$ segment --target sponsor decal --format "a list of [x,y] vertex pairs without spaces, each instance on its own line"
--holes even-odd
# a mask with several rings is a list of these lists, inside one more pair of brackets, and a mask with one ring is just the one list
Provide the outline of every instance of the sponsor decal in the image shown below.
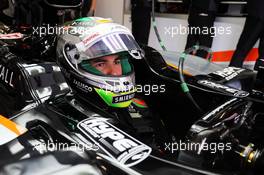
[[76,25],[80,26],[87,27],[92,27],[96,25],[96,22],[92,20],[90,21],[76,21],[71,24],[71,26],[78,26]]
[[133,166],[137,164],[147,158],[150,154],[152,150],[150,147],[142,143],[111,124],[106,119],[102,118],[94,118],[90,119],[87,119],[80,122],[77,126],[87,137],[97,145],[104,154],[118,161],[119,162],[128,166]]
[[1,80],[7,85],[13,88],[14,87],[13,82],[13,72],[9,70],[9,69],[2,65],[0,65],[0,80]]
[[96,38],[96,37],[100,35],[99,33],[96,33],[94,34],[90,36],[89,36],[82,41],[85,46],[88,46],[86,45],[90,43],[90,41],[91,41]]
[[233,67],[230,67],[226,68],[222,70],[211,73],[214,74],[226,79],[226,80],[230,80],[237,76],[242,72],[244,71],[244,69]]
[[128,101],[134,98],[135,94],[136,93],[134,93],[130,94],[124,95],[113,97],[113,99],[112,103],[115,103],[113,104],[118,103]]
[[198,83],[207,87],[218,90],[230,93],[235,97],[241,97],[239,98],[246,97],[250,94],[248,92],[236,89],[220,84],[210,81],[206,80],[199,80]]
[[85,84],[74,79],[73,82],[76,86],[77,88],[83,91],[88,92],[92,92],[93,90],[93,88]]

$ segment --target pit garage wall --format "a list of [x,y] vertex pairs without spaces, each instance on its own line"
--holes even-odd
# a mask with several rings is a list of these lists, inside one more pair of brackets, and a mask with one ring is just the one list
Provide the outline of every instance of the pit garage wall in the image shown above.
[[[234,51],[240,35],[242,31],[244,25],[245,19],[244,17],[216,17],[215,28],[223,27],[225,28],[230,27],[231,34],[222,34],[224,35],[217,34],[214,39],[212,49],[214,53],[213,61],[220,64],[228,65]],[[176,34],[172,35],[172,31],[169,35],[168,29],[172,30],[173,27],[177,27],[182,26],[187,27],[187,21],[188,15],[184,14],[157,14],[156,21],[159,33],[166,47],[169,51],[183,52],[186,42],[187,34],[183,32],[182,34]],[[131,29],[131,17],[130,13],[129,0],[97,0],[96,12],[94,13],[98,16],[114,18],[113,19],[117,22],[126,26]],[[248,56],[246,60],[245,66],[251,68],[254,64],[254,62],[258,55],[257,52],[258,42]],[[152,27],[151,30],[149,40],[149,45],[161,51],[161,48]]]
[[124,16],[124,12],[125,0],[97,0],[96,3],[95,17],[96,16],[98,16],[106,18],[111,18],[116,22],[122,24],[123,24]]

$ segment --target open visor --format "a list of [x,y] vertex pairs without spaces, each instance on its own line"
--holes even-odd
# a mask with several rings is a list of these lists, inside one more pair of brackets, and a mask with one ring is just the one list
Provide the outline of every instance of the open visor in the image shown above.
[[101,37],[98,39],[92,42],[86,46],[84,46],[83,42],[81,43],[76,44],[77,49],[80,51],[80,60],[82,61],[109,55],[111,55],[122,52],[127,51],[132,57],[136,59],[140,59],[142,58],[141,54],[141,50],[140,48],[132,36],[128,34],[119,33],[115,33],[113,34]]
[[142,59],[142,51],[134,39],[130,34],[126,33],[112,33],[114,34],[107,35],[97,38],[91,39],[90,43],[87,43],[87,38],[81,42],[74,45],[70,44],[66,44],[64,50],[68,58],[76,67],[82,71],[87,72],[98,75],[102,75],[102,72],[98,72],[91,66],[90,61],[94,60],[94,59],[103,57],[111,55],[117,55],[120,59],[121,64],[122,68],[122,75],[127,75],[132,72],[132,68],[128,60],[132,58],[137,59]]
[[[116,59],[116,62],[119,62],[114,64],[118,64],[120,66],[122,74],[121,75],[121,76],[125,76],[130,74],[133,70],[133,66],[130,64],[129,60],[131,57],[131,55],[127,52],[119,52],[121,53],[114,54]],[[89,60],[85,60],[81,62],[78,66],[78,69],[82,71],[88,72],[97,75],[101,75],[106,76],[106,74],[105,74],[92,65],[92,61],[93,62],[96,60],[100,60],[100,56],[99,58],[97,58]],[[112,74],[111,76],[113,76]],[[118,76],[120,76],[119,74]]]

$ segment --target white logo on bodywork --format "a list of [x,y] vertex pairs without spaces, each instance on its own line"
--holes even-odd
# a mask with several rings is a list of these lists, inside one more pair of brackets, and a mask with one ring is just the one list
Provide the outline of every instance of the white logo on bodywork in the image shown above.
[[101,150],[108,156],[128,166],[132,166],[137,164],[147,158],[150,154],[152,150],[150,147],[137,140],[119,129],[108,122],[103,118],[93,118],[91,119],[87,119],[78,123],[77,127],[91,140],[98,145]]

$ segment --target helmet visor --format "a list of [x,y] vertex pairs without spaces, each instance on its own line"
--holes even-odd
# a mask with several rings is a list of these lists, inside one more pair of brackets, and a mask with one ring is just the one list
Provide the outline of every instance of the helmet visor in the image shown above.
[[126,51],[133,57],[137,59],[141,59],[141,52],[140,54],[141,49],[140,48],[134,39],[130,34],[119,33],[115,33],[113,34],[101,37],[98,39],[88,44],[86,46],[84,42],[83,42],[76,44],[76,46],[80,52],[80,56],[81,60],[86,60],[100,57],[108,55],[112,55],[118,53]]
[[133,71],[132,66],[129,61],[130,57],[131,57],[129,53],[127,52],[123,52],[115,54],[96,58],[95,59],[85,60],[80,63],[78,67],[82,71],[88,72],[96,75],[111,76],[123,76],[128,75]]

